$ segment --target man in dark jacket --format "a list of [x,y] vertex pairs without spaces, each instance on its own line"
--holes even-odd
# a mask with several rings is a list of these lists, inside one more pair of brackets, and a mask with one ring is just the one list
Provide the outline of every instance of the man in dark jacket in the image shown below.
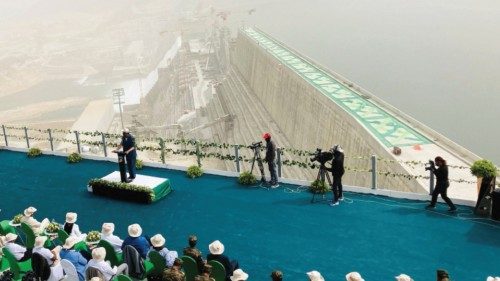
[[332,165],[330,169],[326,169],[332,172],[333,181],[332,185],[333,199],[331,206],[335,206],[339,204],[339,200],[343,201],[343,196],[342,177],[345,171],[344,166],[344,154],[341,146],[337,144],[332,148],[333,152],[333,156]]
[[136,162],[137,154],[135,147],[136,146],[135,142],[135,138],[131,135],[129,129],[125,128],[123,131],[123,134],[121,142],[117,149],[112,152],[116,152],[123,147],[123,151],[125,154],[126,161],[129,174],[128,180],[134,180],[136,175],[135,170],[135,166]]
[[276,147],[275,143],[271,140],[271,136],[269,133],[265,133],[264,132],[263,137],[266,142],[266,152],[265,161],[267,161],[271,177],[270,182],[271,188],[275,188],[279,186],[278,184],[278,180],[277,176],[275,158],[276,160]]
[[209,261],[214,260],[219,262],[224,266],[226,273],[226,280],[230,280],[230,276],[232,276],[234,270],[238,269],[239,265],[238,261],[234,260],[230,260],[227,256],[223,255],[224,249],[225,249],[223,244],[218,240],[216,240],[209,245],[209,248],[210,254],[207,255],[207,261]]
[[189,256],[194,259],[197,263],[198,269],[199,274],[203,273],[204,263],[201,252],[200,250],[196,248],[197,242],[197,238],[195,235],[191,235],[188,239],[189,247],[184,248],[183,253],[184,255]]

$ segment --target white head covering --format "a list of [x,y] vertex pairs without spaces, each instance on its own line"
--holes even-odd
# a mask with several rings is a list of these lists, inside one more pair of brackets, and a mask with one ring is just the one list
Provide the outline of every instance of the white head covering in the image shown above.
[[140,225],[138,224],[133,224],[128,226],[128,232],[131,237],[137,237],[141,236],[142,232],[142,229]]
[[100,247],[93,249],[92,254],[92,258],[98,261],[103,261],[106,255],[106,251],[105,248],[101,247]]
[[113,234],[115,227],[114,223],[103,223],[102,228],[102,234],[106,235],[110,235]]
[[413,281],[413,279],[409,276],[405,274],[400,274],[400,275],[395,277],[397,281]]
[[157,234],[150,238],[151,243],[153,246],[154,247],[160,247],[164,246],[165,242],[165,238],[160,234]]
[[29,207],[28,208],[24,210],[24,215],[27,216],[31,216],[38,210],[34,207],[31,206]]
[[242,270],[240,269],[236,269],[235,271],[234,269],[232,276],[230,276],[231,281],[234,281],[247,280],[249,275]]
[[496,277],[488,276],[486,281],[500,281],[500,277]]
[[124,133],[130,133],[130,130],[127,128],[125,128],[121,131]]
[[37,247],[43,247],[47,239],[47,236],[38,236],[35,238],[35,242],[34,246]]
[[101,278],[97,277],[93,277],[89,280],[92,281],[103,281]]
[[209,249],[210,253],[215,255],[219,255],[223,253],[225,249],[223,244],[218,240],[217,240],[209,244]]
[[307,272],[307,274],[310,280],[313,281],[323,281],[325,280],[321,274],[321,273],[315,270],[313,271]]
[[70,236],[65,240],[65,244],[63,246],[64,249],[71,249],[77,242],[77,238],[73,236]]
[[73,212],[68,212],[66,215],[66,223],[75,223],[77,219],[77,214]]
[[349,281],[364,281],[364,280],[358,272],[351,272],[346,275],[346,280]]
[[18,235],[11,233],[9,233],[5,235],[4,240],[5,243],[11,242],[16,240],[18,236]]

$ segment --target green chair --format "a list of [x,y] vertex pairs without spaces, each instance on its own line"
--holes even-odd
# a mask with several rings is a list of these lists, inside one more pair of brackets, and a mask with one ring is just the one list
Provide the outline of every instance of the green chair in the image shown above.
[[17,232],[16,228],[10,225],[10,221],[8,220],[4,220],[0,222],[0,235],[5,235],[9,233],[17,234]]
[[8,269],[9,269],[9,264],[7,258],[5,258],[1,256],[0,257],[0,272],[2,272]]
[[16,280],[20,280],[22,276],[25,273],[31,270],[32,270],[31,265],[31,259],[28,260],[23,262],[18,262],[13,255],[7,248],[3,248],[2,250],[4,255],[4,258],[6,258],[9,264],[11,272],[13,273],[15,281]]
[[30,249],[34,247],[36,235],[35,234],[29,225],[23,222],[21,222],[21,229],[25,236],[26,240],[24,241],[25,243],[26,248],[30,248]]
[[106,251],[106,255],[105,260],[109,261],[111,264],[111,266],[117,266],[123,263],[123,257],[121,253],[120,254],[116,253],[116,252],[113,246],[108,242],[104,240],[100,240],[98,244],[98,247],[104,247]]
[[196,277],[198,274],[199,276],[197,263],[192,257],[188,256],[182,256],[181,259],[183,262],[183,267],[186,277],[186,281],[194,281],[195,277]]
[[149,260],[153,265],[154,267],[150,274],[151,275],[161,276],[162,275],[164,270],[166,267],[166,262],[165,258],[160,255],[157,251],[150,251],[148,255]]
[[112,280],[115,281],[132,281],[132,280],[129,276],[122,274],[121,274],[117,276]]
[[64,244],[66,240],[69,236],[64,230],[65,229],[59,229],[57,233],[58,234],[58,238],[59,242],[63,245]]
[[223,265],[219,262],[214,260],[210,260],[209,262],[208,260],[208,264],[212,266],[212,274],[211,276],[217,281],[225,281],[226,279],[226,271]]

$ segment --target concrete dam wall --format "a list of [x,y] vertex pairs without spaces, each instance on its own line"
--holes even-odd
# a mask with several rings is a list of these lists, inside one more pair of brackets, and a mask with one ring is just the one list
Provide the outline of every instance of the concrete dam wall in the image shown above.
[[[344,149],[347,158],[356,156],[364,159],[356,160],[351,158],[348,166],[365,172],[347,171],[344,177],[344,184],[369,187],[371,183],[371,174],[365,171],[371,168],[369,158],[372,154],[385,159],[395,159],[391,151],[394,146],[400,147],[427,144],[431,141],[390,115],[368,97],[358,93],[352,89],[353,85],[343,82],[333,74],[317,67],[311,62],[256,28],[246,28],[240,32],[233,48],[232,59],[233,64],[265,107],[294,148],[312,150],[316,148],[330,149],[334,144],[340,144]],[[426,191],[421,182],[403,177],[384,176],[380,175],[377,182],[380,187],[403,191],[409,191],[422,193]],[[396,161],[379,161],[377,170],[407,175],[408,171]]]

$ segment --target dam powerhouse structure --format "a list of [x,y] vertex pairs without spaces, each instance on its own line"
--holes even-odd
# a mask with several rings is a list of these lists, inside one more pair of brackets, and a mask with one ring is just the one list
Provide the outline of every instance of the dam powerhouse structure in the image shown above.
[[[228,76],[237,76],[234,80],[242,80],[247,90],[257,97],[278,128],[277,134],[285,137],[288,146],[309,150],[317,148],[329,149],[335,144],[340,144],[346,153],[346,159],[350,156],[360,156],[363,160],[350,159],[357,168],[346,172],[344,184],[367,187],[371,186],[371,175],[365,171],[370,169],[370,162],[366,160],[366,156],[373,155],[386,160],[377,162],[377,171],[389,171],[400,176],[379,176],[377,180],[379,186],[395,190],[420,193],[429,192],[429,174],[422,165],[416,165],[412,163],[423,163],[439,155],[445,158],[450,165],[467,167],[479,157],[390,105],[338,74],[327,69],[277,40],[256,27],[244,27],[239,30],[237,38],[231,45],[231,64],[234,69],[229,72]],[[449,195],[453,198],[472,200],[477,198],[476,188],[471,182],[475,181],[468,169],[450,169],[450,179],[461,179],[452,181]],[[401,155],[396,155],[392,152],[394,147],[400,147]],[[233,91],[225,93],[225,99],[231,99]],[[278,145],[285,146],[277,140]]]

